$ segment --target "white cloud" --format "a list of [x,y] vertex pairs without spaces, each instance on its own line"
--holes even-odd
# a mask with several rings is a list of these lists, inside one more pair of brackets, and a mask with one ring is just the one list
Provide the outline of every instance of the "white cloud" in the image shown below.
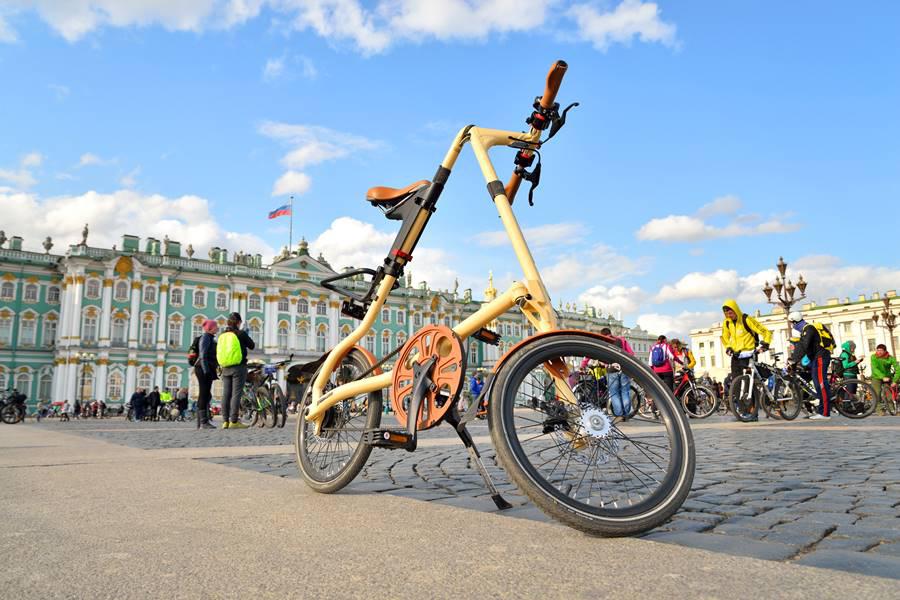
[[373,150],[379,147],[380,143],[361,136],[340,132],[323,127],[310,125],[297,125],[266,121],[259,128],[259,133],[282,142],[293,148],[281,161],[284,166],[290,169],[300,169],[327,161],[345,157],[354,152],[365,150]]
[[616,281],[629,274],[635,275],[642,274],[650,261],[645,258],[632,259],[618,254],[610,246],[598,244],[586,251],[563,255],[552,265],[541,268],[543,279],[550,290],[563,290],[577,288],[582,288],[586,285],[604,285]]
[[41,165],[43,161],[43,157],[41,153],[37,152],[31,152],[23,157],[21,161],[21,167],[36,167]]
[[44,199],[29,193],[0,193],[0,212],[8,235],[12,232],[23,237],[26,248],[40,251],[40,242],[49,234],[61,246],[77,243],[81,238],[81,230],[86,222],[90,225],[89,243],[95,246],[108,247],[121,243],[121,235],[127,233],[161,239],[166,235],[185,244],[191,243],[200,253],[213,246],[224,247],[272,256],[273,250],[265,241],[255,235],[224,230],[218,223],[207,199],[190,195],[172,198],[156,194],[146,195],[128,189],[110,193],[87,192],[76,196],[61,196]]
[[655,301],[659,303],[696,299],[713,298],[723,298],[732,296],[741,288],[741,281],[736,270],[718,270],[711,273],[694,272],[686,274],[674,284],[664,286],[656,296]]
[[652,219],[641,227],[637,233],[637,238],[645,241],[692,242],[712,239],[790,233],[797,231],[802,225],[795,223],[789,223],[774,219],[762,222],[751,226],[734,223],[723,226],[717,226],[706,223],[699,218],[682,215],[670,215],[663,218]]
[[280,78],[284,72],[284,64],[285,60],[284,56],[279,58],[268,58],[263,69],[262,77],[263,81],[270,82]]
[[142,167],[138,166],[125,175],[120,180],[121,185],[128,188],[134,187],[136,185],[137,177],[141,172],[141,168]]
[[656,313],[641,314],[637,320],[637,324],[652,335],[665,335],[669,337],[679,337],[687,340],[690,330],[703,327],[708,327],[717,321],[721,321],[721,311],[684,311],[676,315],[671,315]]
[[646,297],[646,293],[637,286],[614,285],[609,287],[602,285],[597,285],[586,290],[578,296],[578,301],[598,308],[605,313],[617,316],[635,314]]
[[[611,10],[600,11],[591,4],[573,3],[569,0],[387,0],[365,2],[358,0],[195,0],[188,2],[173,0],[17,0],[6,12],[35,11],[47,24],[68,41],[76,42],[94,31],[107,27],[140,27],[159,26],[170,31],[201,32],[208,29],[230,29],[258,17],[265,5],[274,14],[277,25],[288,30],[311,31],[332,43],[349,44],[365,55],[381,53],[398,43],[406,41],[421,42],[428,40],[484,40],[493,35],[537,31],[551,23],[551,12],[564,14],[578,30],[573,35],[604,51],[613,43],[630,44],[633,39],[675,46],[675,26],[661,20],[658,5],[638,0],[624,0]],[[16,42],[16,33],[0,16],[0,42]]]
[[741,200],[737,197],[732,195],[727,195],[716,198],[711,202],[702,206],[697,212],[697,216],[701,218],[706,218],[721,215],[732,215],[736,213],[742,208],[743,204]]
[[272,196],[278,196],[294,194],[301,195],[307,192],[311,187],[311,179],[307,174],[291,170],[284,173],[275,183],[273,187]]
[[0,168],[0,181],[4,181],[10,184],[16,189],[26,189],[36,184],[37,181],[32,172],[31,168],[38,167],[43,163],[43,156],[38,152],[32,152],[22,157],[17,168]]
[[629,45],[635,37],[644,42],[656,42],[668,46],[676,46],[676,26],[660,19],[660,9],[656,3],[637,0],[624,0],[611,12],[601,12],[592,4],[576,4],[570,7],[567,13],[578,25],[578,34],[582,40],[589,41],[599,50],[604,52],[614,43]]
[[[315,254],[321,252],[336,271],[349,266],[358,268],[365,267],[372,268],[381,264],[391,247],[395,234],[378,230],[374,225],[348,217],[341,217],[334,220],[329,227],[310,243],[311,252]],[[442,249],[423,247],[418,247],[415,252],[413,261],[405,270],[410,274],[415,269],[415,282],[426,280],[432,289],[447,289],[452,288],[454,280],[461,276],[448,265],[457,264],[451,255]]]
[[[586,232],[586,228],[583,223],[568,222],[549,224],[523,230],[523,234],[531,247],[542,247],[557,244],[570,244],[580,241]],[[479,233],[473,236],[474,241],[481,246],[494,247],[509,244],[509,239],[505,230],[500,230]]]
[[81,155],[78,165],[79,168],[89,166],[104,166],[113,164],[117,162],[117,159],[105,159],[95,154],[89,152]]

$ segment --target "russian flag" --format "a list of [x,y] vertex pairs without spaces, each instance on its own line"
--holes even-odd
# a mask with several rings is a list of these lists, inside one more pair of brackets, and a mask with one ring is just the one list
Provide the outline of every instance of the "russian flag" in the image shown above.
[[291,215],[291,209],[290,205],[283,205],[268,213],[268,219],[274,219],[278,217]]

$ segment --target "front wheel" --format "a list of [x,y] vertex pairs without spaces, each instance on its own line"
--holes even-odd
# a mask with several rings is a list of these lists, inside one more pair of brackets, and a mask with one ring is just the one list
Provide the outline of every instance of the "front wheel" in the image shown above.
[[832,391],[835,407],[840,414],[850,419],[861,419],[870,415],[875,411],[877,404],[877,397],[873,386],[866,382],[855,379],[846,379],[835,385]]
[[741,422],[749,422],[754,420],[754,391],[751,385],[751,379],[749,375],[742,375],[733,379],[729,391],[729,407],[734,416]]
[[[648,368],[614,346],[585,334],[558,334],[548,338],[538,338],[521,346],[503,365],[495,380],[489,404],[492,439],[500,462],[514,482],[544,512],[563,523],[587,533],[611,536],[634,535],[663,524],[681,505],[689,493],[694,472],[695,458],[694,444],[687,420],[671,391]],[[650,422],[639,419],[622,420],[613,416],[606,405],[576,399],[567,381],[567,376],[586,360],[619,364],[627,377],[652,398],[660,421]],[[542,398],[537,407],[523,400],[527,398]]]
[[19,419],[19,412],[17,408],[14,404],[5,404],[0,411],[0,420],[7,424],[14,424],[18,423]]
[[276,421],[277,427],[282,428],[285,426],[287,418],[287,402],[283,391],[280,386],[276,385],[272,387],[273,397],[273,404],[275,409]]
[[[322,493],[334,493],[346,486],[356,477],[367,461],[372,449],[363,439],[366,430],[379,428],[382,410],[382,391],[361,395],[342,401],[325,411],[320,432],[316,434],[316,425],[305,418],[312,399],[312,383],[303,390],[295,434],[295,452],[300,475],[313,490]],[[372,367],[363,352],[355,349],[350,351],[330,377],[326,390],[353,380]]]
[[788,381],[777,375],[775,382],[773,393],[778,410],[778,414],[785,420],[792,420],[796,419],[801,410],[802,403],[801,398],[794,386]]
[[707,418],[715,412],[718,404],[718,400],[712,390],[702,386],[698,385],[687,389],[682,395],[682,404],[685,410],[690,417],[700,419]]

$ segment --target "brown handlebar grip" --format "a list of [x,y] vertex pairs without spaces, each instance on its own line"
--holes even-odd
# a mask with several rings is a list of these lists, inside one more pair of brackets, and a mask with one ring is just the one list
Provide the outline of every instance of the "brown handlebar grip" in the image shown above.
[[562,60],[557,60],[548,73],[546,81],[545,89],[540,102],[542,108],[547,109],[553,105],[561,84],[563,78],[568,67],[567,63]]

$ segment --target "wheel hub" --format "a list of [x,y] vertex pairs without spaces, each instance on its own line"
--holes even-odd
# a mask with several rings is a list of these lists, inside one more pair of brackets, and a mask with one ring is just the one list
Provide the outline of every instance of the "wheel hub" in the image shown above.
[[581,426],[584,431],[586,436],[597,439],[603,439],[607,437],[611,430],[611,423],[610,419],[601,409],[590,408],[583,411],[581,417]]

